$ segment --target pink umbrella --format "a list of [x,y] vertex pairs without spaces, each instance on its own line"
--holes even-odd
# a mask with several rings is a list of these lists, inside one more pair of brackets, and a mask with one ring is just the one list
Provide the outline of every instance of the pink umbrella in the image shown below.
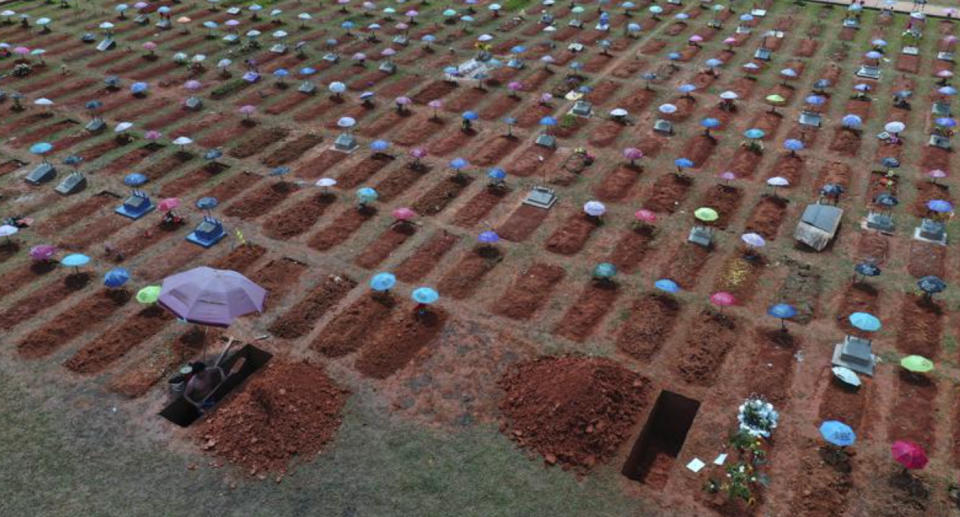
[[405,23],[401,22],[395,25],[395,28],[399,30],[406,30],[410,27]]
[[242,105],[238,110],[238,112],[244,115],[249,115],[255,112],[257,108],[253,105]]
[[396,50],[392,49],[394,48],[387,47],[381,51],[381,55],[388,57],[396,55]]
[[427,152],[425,148],[423,148],[417,147],[419,148],[414,148],[410,151],[410,155],[415,158],[420,159],[426,157],[428,153]]
[[736,174],[730,171],[722,172],[719,176],[720,179],[727,182],[732,181],[736,179]]
[[947,173],[940,169],[935,169],[928,172],[927,175],[932,178],[935,184],[937,179],[942,179],[947,177]]
[[641,150],[633,147],[628,147],[623,150],[623,156],[630,161],[630,164],[633,165],[635,160],[643,158],[644,154]]
[[144,134],[144,138],[148,140],[158,140],[162,135],[159,131],[153,130],[149,130],[151,131],[148,131]]
[[181,202],[179,198],[165,198],[159,202],[157,206],[159,210],[166,211],[171,211],[179,207]]
[[897,440],[891,446],[891,452],[894,460],[903,465],[905,469],[922,469],[928,462],[927,455],[921,446],[913,442],[905,440]]
[[13,52],[20,55],[26,55],[30,53],[30,49],[26,47],[22,46],[19,46],[14,48]]
[[948,70],[942,70],[936,73],[936,75],[941,78],[949,78],[953,76],[954,75],[952,71]]
[[721,308],[734,305],[736,304],[736,299],[733,294],[723,291],[718,292],[714,293],[710,296],[710,302],[717,306]]
[[234,19],[230,19],[223,23],[227,26],[231,27],[235,27],[239,25],[240,23],[238,20]]
[[411,208],[405,207],[400,207],[393,210],[392,215],[395,220],[400,221],[408,221],[414,218],[416,214]]
[[697,34],[693,34],[689,39],[690,42],[699,43],[703,41],[703,37]]
[[44,261],[52,259],[57,250],[56,246],[50,245],[38,245],[32,247],[29,252],[29,256],[36,261]]
[[523,86],[524,87],[522,83],[517,81],[511,81],[513,82],[509,82],[507,86],[510,90],[515,92],[523,90]]
[[634,213],[636,219],[641,222],[648,223],[652,224],[652,223],[656,222],[657,218],[656,214],[649,210],[645,209],[641,209]]
[[724,38],[723,43],[726,45],[733,45],[737,44],[737,39],[732,37],[729,37],[725,39]]
[[395,103],[399,105],[408,105],[412,103],[412,100],[408,97],[404,96],[400,96],[395,99]]
[[440,99],[435,99],[428,102],[428,106],[433,109],[433,118],[437,118],[437,111],[443,107],[443,101]]
[[148,41],[142,44],[143,49],[150,51],[155,51],[158,46],[157,44],[151,41]]

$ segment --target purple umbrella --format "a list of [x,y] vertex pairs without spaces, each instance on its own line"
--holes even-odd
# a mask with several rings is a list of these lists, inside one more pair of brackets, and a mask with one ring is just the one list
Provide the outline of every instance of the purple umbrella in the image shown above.
[[206,266],[203,266],[166,277],[163,281],[158,303],[178,317],[186,321],[203,325],[227,327],[238,317],[253,312],[262,312],[267,291],[236,271],[214,269]]
[[52,245],[38,245],[31,248],[28,255],[34,260],[40,261],[44,261],[52,259],[58,249]]

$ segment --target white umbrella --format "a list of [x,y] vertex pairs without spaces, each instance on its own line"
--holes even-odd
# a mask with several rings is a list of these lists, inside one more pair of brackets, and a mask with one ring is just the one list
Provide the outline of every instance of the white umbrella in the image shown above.
[[350,117],[342,117],[337,121],[337,126],[343,128],[348,128],[352,127],[356,124],[356,120]]
[[206,55],[202,54],[197,54],[193,56],[192,61],[196,63],[198,63],[202,62],[206,59]]
[[19,232],[19,228],[15,226],[7,224],[3,224],[5,225],[0,225],[0,237],[9,237]]
[[325,187],[331,187],[337,184],[336,180],[332,178],[321,178],[315,182],[316,186],[327,188]]
[[46,98],[39,98],[34,101],[35,106],[36,105],[43,106],[50,106],[54,104],[55,103],[51,100]]
[[789,180],[783,177],[777,176],[768,179],[766,182],[768,185],[776,187],[785,187],[790,185]]
[[723,92],[719,95],[721,99],[728,100],[734,100],[738,98],[739,97],[737,93],[729,90]]
[[905,127],[904,123],[897,121],[893,121],[887,123],[884,127],[885,131],[892,133],[898,133],[904,131]]
[[184,136],[182,136],[177,138],[172,142],[174,145],[183,146],[191,144],[193,142],[191,138]]
[[614,109],[610,111],[610,115],[616,117],[624,117],[628,115],[628,111],[626,109],[620,108],[614,108]]
[[133,123],[131,122],[121,122],[116,125],[116,126],[114,131],[117,133],[121,133],[133,127]]
[[600,217],[607,211],[605,206],[602,202],[596,201],[589,201],[584,204],[583,209],[586,214],[595,217]]

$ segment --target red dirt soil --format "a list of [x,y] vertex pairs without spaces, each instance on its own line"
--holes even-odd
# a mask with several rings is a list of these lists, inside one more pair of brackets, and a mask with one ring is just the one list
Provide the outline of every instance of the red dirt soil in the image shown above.
[[355,286],[356,282],[344,276],[328,275],[318,286],[314,287],[304,299],[294,305],[286,312],[274,321],[268,330],[277,337],[290,339],[300,337],[310,332],[315,321],[319,319],[325,312],[335,305]]
[[395,304],[393,297],[389,295],[379,295],[372,293],[367,293],[351,305],[340,312],[329,322],[311,345],[312,348],[329,357],[340,357],[358,350],[362,344],[364,336],[371,334],[379,328],[381,322],[387,319]]
[[673,297],[658,295],[648,295],[635,300],[630,309],[630,315],[623,323],[616,341],[617,347],[623,352],[630,356],[640,360],[647,360],[655,354],[671,335],[673,327],[681,309],[679,304]]
[[201,448],[249,470],[250,475],[261,473],[284,473],[294,458],[307,461],[321,452],[324,446],[335,437],[341,423],[341,413],[349,394],[328,377],[322,368],[305,363],[290,363],[273,361],[234,396],[223,403],[216,411],[200,424],[197,433]]
[[565,357],[544,357],[515,365],[504,375],[499,384],[506,394],[499,406],[505,417],[499,426],[502,432],[521,446],[532,449],[542,455],[548,464],[560,463],[564,467],[588,468],[597,463],[611,459],[624,441],[649,403],[650,382],[607,358]]
[[364,345],[354,365],[361,374],[378,379],[385,379],[404,367],[439,335],[445,326],[448,314],[438,309],[432,309],[418,316],[412,308],[404,308],[391,320],[381,325],[376,333]]
[[565,277],[565,270],[558,266],[540,263],[535,263],[527,269],[518,273],[516,280],[493,306],[493,312],[513,319],[524,320],[530,318],[549,298],[553,288]]

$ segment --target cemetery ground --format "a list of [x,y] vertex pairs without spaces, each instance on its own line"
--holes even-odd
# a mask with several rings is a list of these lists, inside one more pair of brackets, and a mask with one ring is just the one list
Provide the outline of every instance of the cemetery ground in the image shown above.
[[[227,513],[265,515],[841,515],[937,516],[957,514],[960,414],[957,398],[958,353],[956,221],[932,212],[930,201],[953,202],[955,153],[928,145],[929,135],[952,136],[933,103],[950,105],[953,62],[937,58],[955,47],[956,21],[808,3],[760,1],[753,16],[747,2],[613,5],[602,15],[596,5],[457,3],[266,2],[154,2],[138,7],[97,0],[80,4],[15,1],[1,7],[0,36],[10,53],[0,60],[0,216],[20,228],[0,245],[0,433],[0,512],[54,515]],[[135,294],[175,273],[202,265],[237,271],[268,291],[265,308],[223,329],[191,324]],[[184,363],[218,353],[230,335],[273,356],[199,420],[183,428],[158,415],[174,398],[169,381]],[[795,242],[793,232],[807,204],[831,201],[826,185],[843,186],[841,229],[820,253]],[[856,391],[831,375],[833,350],[846,334],[870,339],[878,365]],[[771,434],[751,443],[733,441],[738,410],[748,397],[771,403],[780,416]],[[921,445],[930,464],[907,472],[890,454],[898,439]],[[827,443],[818,426],[835,419],[856,432],[856,444],[841,449]],[[226,235],[207,249],[184,239],[207,215]],[[923,218],[944,220],[947,246],[911,238]],[[135,211],[146,195],[154,203],[175,198],[183,204],[131,219],[115,212],[121,204]],[[892,214],[897,228],[885,233],[860,227],[868,212]],[[912,374],[897,365],[906,355],[922,355],[936,363],[932,373]],[[63,196],[53,188],[74,169],[86,175],[86,189]],[[552,189],[558,200],[549,210],[522,202],[537,185]],[[877,316],[883,329],[866,334],[848,321],[858,311]],[[928,300],[916,287],[928,275],[945,280],[947,289]],[[58,169],[56,180],[32,185],[26,177],[44,162]],[[440,298],[425,308],[409,297],[419,286],[435,289]],[[123,286],[104,286],[104,274],[120,266],[130,274]],[[397,283],[386,292],[371,290],[370,279],[388,271]],[[784,325],[766,312],[776,303],[797,309]],[[687,242],[693,226],[709,229],[711,247]],[[739,464],[752,473],[733,487],[724,468]],[[867,262],[881,275],[860,279],[854,267]],[[879,68],[880,81],[855,76],[862,66]],[[334,144],[346,134],[358,143],[350,153]],[[819,128],[798,122],[812,114],[823,118]],[[543,135],[557,139],[555,148],[536,144]],[[708,464],[697,473],[686,467],[696,458]],[[170,210],[187,221],[161,223]],[[104,120],[104,130],[88,131],[90,120]],[[72,254],[90,261],[70,267]]]

